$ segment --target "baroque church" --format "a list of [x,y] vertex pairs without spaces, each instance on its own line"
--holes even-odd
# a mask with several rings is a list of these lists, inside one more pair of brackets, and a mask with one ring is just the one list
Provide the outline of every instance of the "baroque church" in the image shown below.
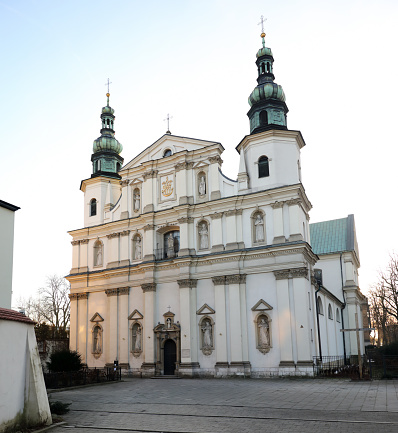
[[[115,138],[114,111],[109,104],[109,92],[101,114],[101,136],[93,142],[92,175],[80,183],[84,196],[84,228],[69,232],[72,237],[72,268],[67,278],[71,284],[70,348],[78,351],[89,367],[112,366],[116,360],[123,372],[144,377],[160,375],[196,376],[229,376],[312,375],[314,362],[321,357],[358,355],[356,334],[340,330],[366,325],[367,298],[360,292],[358,280],[359,256],[353,216],[309,225],[311,205],[301,181],[301,150],[306,144],[300,131],[288,130],[286,119],[288,110],[282,87],[274,82],[272,50],[266,47],[262,32],[262,46],[257,53],[258,83],[249,97],[250,133],[235,147],[240,156],[239,171],[234,181],[222,173],[222,154],[224,149],[221,143],[172,135],[168,132],[126,164],[121,156],[122,146]],[[361,331],[361,353],[366,345]]]

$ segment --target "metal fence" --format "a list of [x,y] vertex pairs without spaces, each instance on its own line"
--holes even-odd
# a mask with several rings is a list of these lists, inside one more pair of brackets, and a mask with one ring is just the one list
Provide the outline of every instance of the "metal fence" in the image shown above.
[[[350,357],[338,356],[332,356],[314,357],[314,376],[323,377],[329,377],[359,379],[359,373],[358,356],[355,355]],[[394,355],[385,355],[373,353],[369,353],[362,356],[362,373],[363,379],[389,379],[398,378],[398,356]]]
[[53,389],[97,383],[121,380],[121,367],[108,367],[106,368],[85,368],[79,371],[73,372],[65,372],[43,373],[46,386],[47,389]]

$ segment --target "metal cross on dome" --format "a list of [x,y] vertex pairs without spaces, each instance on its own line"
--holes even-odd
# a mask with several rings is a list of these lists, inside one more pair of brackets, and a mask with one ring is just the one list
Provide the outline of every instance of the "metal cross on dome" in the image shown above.
[[167,132],[165,133],[170,134],[171,134],[169,126],[169,123],[170,121],[173,117],[169,115],[169,114],[168,112],[166,119],[163,120],[166,121],[167,121]]
[[170,305],[167,307],[169,311],[170,313],[171,306]]
[[259,23],[257,24],[260,25],[261,23],[262,29],[262,33],[264,33],[264,23],[267,19],[266,17],[265,20],[263,15],[261,15],[261,19]]
[[111,93],[109,92],[109,88],[110,84],[112,84],[112,81],[111,83],[109,77],[107,80],[107,83],[105,83],[106,87],[107,85],[108,91],[107,93]]

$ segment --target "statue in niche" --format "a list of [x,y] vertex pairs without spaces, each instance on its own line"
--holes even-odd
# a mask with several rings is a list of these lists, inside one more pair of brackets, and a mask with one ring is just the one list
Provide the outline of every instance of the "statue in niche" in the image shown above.
[[102,265],[102,245],[99,241],[95,246],[94,257],[94,265],[97,266]]
[[207,225],[206,223],[202,223],[199,230],[200,242],[200,249],[208,249],[209,247],[208,232]]
[[135,239],[135,254],[134,256],[135,260],[140,260],[142,257],[142,250],[141,237],[139,236],[138,235]]
[[134,194],[133,203],[133,208],[135,212],[138,212],[140,208],[140,195],[139,190],[135,190]]
[[269,325],[268,320],[263,316],[262,316],[260,321],[258,324],[258,344],[260,348],[270,347],[270,342]]
[[205,176],[202,175],[200,179],[199,186],[199,192],[200,196],[204,196],[206,193],[206,185]]
[[211,348],[212,346],[212,326],[210,322],[206,320],[203,326],[202,325],[203,339],[203,347],[206,348]]
[[255,242],[263,242],[264,240],[264,222],[261,214],[257,214],[254,222],[255,228]]
[[171,319],[169,318],[167,318],[166,322],[166,326],[168,329],[171,328]]
[[133,329],[133,336],[134,340],[133,351],[140,351],[141,349],[141,341],[142,331],[140,326],[138,324],[135,328],[135,332]]
[[174,246],[175,242],[172,234],[171,232],[167,238],[167,257],[174,257],[175,255],[175,250]]
[[101,326],[95,326],[93,333],[93,353],[96,354],[100,354],[102,351],[101,343],[102,335],[102,329],[99,327]]

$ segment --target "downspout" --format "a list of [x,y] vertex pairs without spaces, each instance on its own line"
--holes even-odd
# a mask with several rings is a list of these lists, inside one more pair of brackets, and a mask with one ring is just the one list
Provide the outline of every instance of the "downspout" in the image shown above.
[[321,337],[319,321],[319,310],[318,297],[317,295],[318,293],[321,289],[321,284],[318,284],[318,288],[315,292],[315,300],[316,310],[317,322],[318,340],[319,349],[320,361],[322,361],[322,354],[321,341]]
[[[344,290],[343,270],[342,267],[342,253],[340,253],[340,264],[341,278],[341,282],[343,298],[344,303],[341,309],[341,318],[342,328],[344,331],[344,323],[343,310],[345,309],[346,305]],[[344,360],[344,364],[346,364],[346,347],[345,336],[345,332],[342,332],[343,336],[343,346]]]

